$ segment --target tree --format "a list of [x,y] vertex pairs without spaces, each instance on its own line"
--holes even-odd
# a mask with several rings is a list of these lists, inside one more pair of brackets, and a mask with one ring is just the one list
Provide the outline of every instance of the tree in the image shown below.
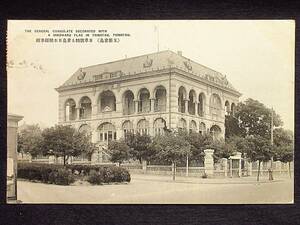
[[112,162],[116,162],[120,164],[119,165],[124,161],[129,159],[130,157],[130,148],[126,143],[124,140],[120,139],[121,140],[117,140],[109,142],[108,147],[108,148],[110,155],[110,159]]
[[41,146],[43,140],[42,133],[41,129],[40,129],[39,125],[35,124],[37,125],[28,125],[22,130],[18,133],[18,144],[17,151],[20,153],[29,153],[34,157],[42,153]]
[[258,168],[257,181],[259,181],[260,170],[260,166],[262,161],[266,161],[270,160],[272,155],[274,155],[274,151],[273,153],[272,150],[269,140],[258,135],[251,135],[246,138],[248,147],[246,148],[247,152],[246,152],[248,157],[249,157],[252,162],[258,160],[259,163]]
[[[248,135],[258,135],[264,138],[270,139],[271,127],[271,120],[272,110],[265,107],[265,105],[256,100],[249,98],[243,103],[239,103],[237,106],[237,110],[235,114],[236,117],[239,122],[239,131],[244,138]],[[274,126],[277,127],[283,124],[280,118],[280,116],[273,111],[273,118]]]
[[157,152],[157,156],[162,159],[172,163],[173,167],[173,180],[175,180],[176,163],[186,157],[186,155],[190,154],[190,144],[187,139],[183,136],[176,132],[165,132],[164,135],[160,135],[155,137],[153,143],[153,145]]
[[130,153],[133,158],[139,160],[141,163],[143,159],[144,160],[148,161],[154,157],[156,153],[155,150],[152,145],[152,139],[149,135],[145,134],[140,135],[139,133],[135,134],[131,133],[127,133],[125,137],[125,141],[130,148]]
[[280,162],[288,163],[289,176],[291,177],[291,173],[290,164],[293,160],[294,156],[294,149],[293,145],[286,145],[288,146],[279,147],[275,147],[276,155],[276,159],[282,161]]
[[232,115],[226,115],[225,118],[225,139],[229,138],[233,136],[240,136],[245,137],[246,135],[246,130],[241,128],[239,124],[239,121],[237,117]]
[[285,163],[288,163],[289,167],[289,175],[291,178],[290,162],[293,161],[294,153],[294,136],[292,131],[283,129],[284,128],[277,128],[279,129],[274,129],[274,143],[275,159]]
[[190,143],[191,147],[191,158],[194,159],[203,159],[205,155],[204,152],[205,149],[212,147],[213,139],[212,135],[208,133],[201,134],[199,133],[193,132],[189,133],[181,132],[180,135],[182,136],[186,136],[189,143]]
[[286,146],[293,145],[294,140],[294,136],[292,131],[283,129],[284,128],[275,128],[273,132],[274,141],[274,145],[278,147],[282,147]]
[[78,131],[74,128],[70,126],[56,125],[55,127],[47,128],[42,132],[43,140],[42,147],[44,155],[54,155],[57,157],[63,157],[64,166],[71,155],[75,157],[83,154],[90,154],[97,148],[91,141],[89,137],[85,134]]

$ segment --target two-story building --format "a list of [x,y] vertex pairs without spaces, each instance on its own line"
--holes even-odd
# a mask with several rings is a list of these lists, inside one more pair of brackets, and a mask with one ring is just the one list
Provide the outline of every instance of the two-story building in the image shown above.
[[225,129],[224,125],[226,113],[234,113],[235,107],[241,95],[229,82],[225,75],[211,69],[182,56],[181,52],[175,53],[169,50],[86,67],[78,69],[65,83],[56,89],[59,94],[59,124],[70,124],[81,131],[92,132],[92,141],[98,144],[99,152],[94,156],[94,160],[101,162],[108,142],[124,137],[125,132],[133,132],[146,133],[153,136],[164,132],[164,128],[173,129],[184,129],[195,132],[210,132],[216,137],[224,137]]

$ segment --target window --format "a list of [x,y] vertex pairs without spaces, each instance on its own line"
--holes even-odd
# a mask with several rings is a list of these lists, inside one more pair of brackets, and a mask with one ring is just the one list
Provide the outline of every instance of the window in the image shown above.
[[154,136],[158,135],[162,135],[164,132],[165,126],[166,128],[166,123],[164,119],[160,118],[159,118],[155,120],[154,123]]
[[98,128],[99,137],[99,141],[103,142],[103,141],[108,143],[108,142],[112,140],[116,140],[117,139],[116,132],[114,125],[110,123],[102,123]]
[[139,121],[137,125],[137,132],[142,135],[147,134],[149,134],[149,122],[144,119],[143,119]]

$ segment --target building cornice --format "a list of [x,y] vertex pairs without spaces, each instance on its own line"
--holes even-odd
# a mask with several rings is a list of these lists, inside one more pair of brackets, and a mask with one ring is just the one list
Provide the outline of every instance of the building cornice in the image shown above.
[[217,88],[225,92],[227,92],[239,98],[242,94],[239,92],[230,88],[225,87],[217,83],[208,80],[199,76],[199,75],[192,72],[188,72],[180,68],[175,67],[171,67],[167,68],[163,67],[164,68],[159,68],[156,70],[150,70],[143,72],[122,76],[106,80],[105,80],[82,82],[78,84],[71,85],[65,86],[61,86],[55,89],[58,93],[65,91],[71,90],[91,87],[95,87],[104,84],[111,84],[120,83],[124,81],[140,79],[143,79],[149,77],[160,76],[172,73],[175,73],[182,76],[193,80],[194,81],[198,82],[203,83],[213,88]]

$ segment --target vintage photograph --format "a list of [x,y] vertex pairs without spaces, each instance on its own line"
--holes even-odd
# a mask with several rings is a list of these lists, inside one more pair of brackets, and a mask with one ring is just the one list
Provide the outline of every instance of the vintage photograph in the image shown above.
[[30,203],[113,204],[294,204],[294,93],[295,71],[295,21],[290,20],[52,20],[8,20],[7,31],[7,203],[26,204]]

